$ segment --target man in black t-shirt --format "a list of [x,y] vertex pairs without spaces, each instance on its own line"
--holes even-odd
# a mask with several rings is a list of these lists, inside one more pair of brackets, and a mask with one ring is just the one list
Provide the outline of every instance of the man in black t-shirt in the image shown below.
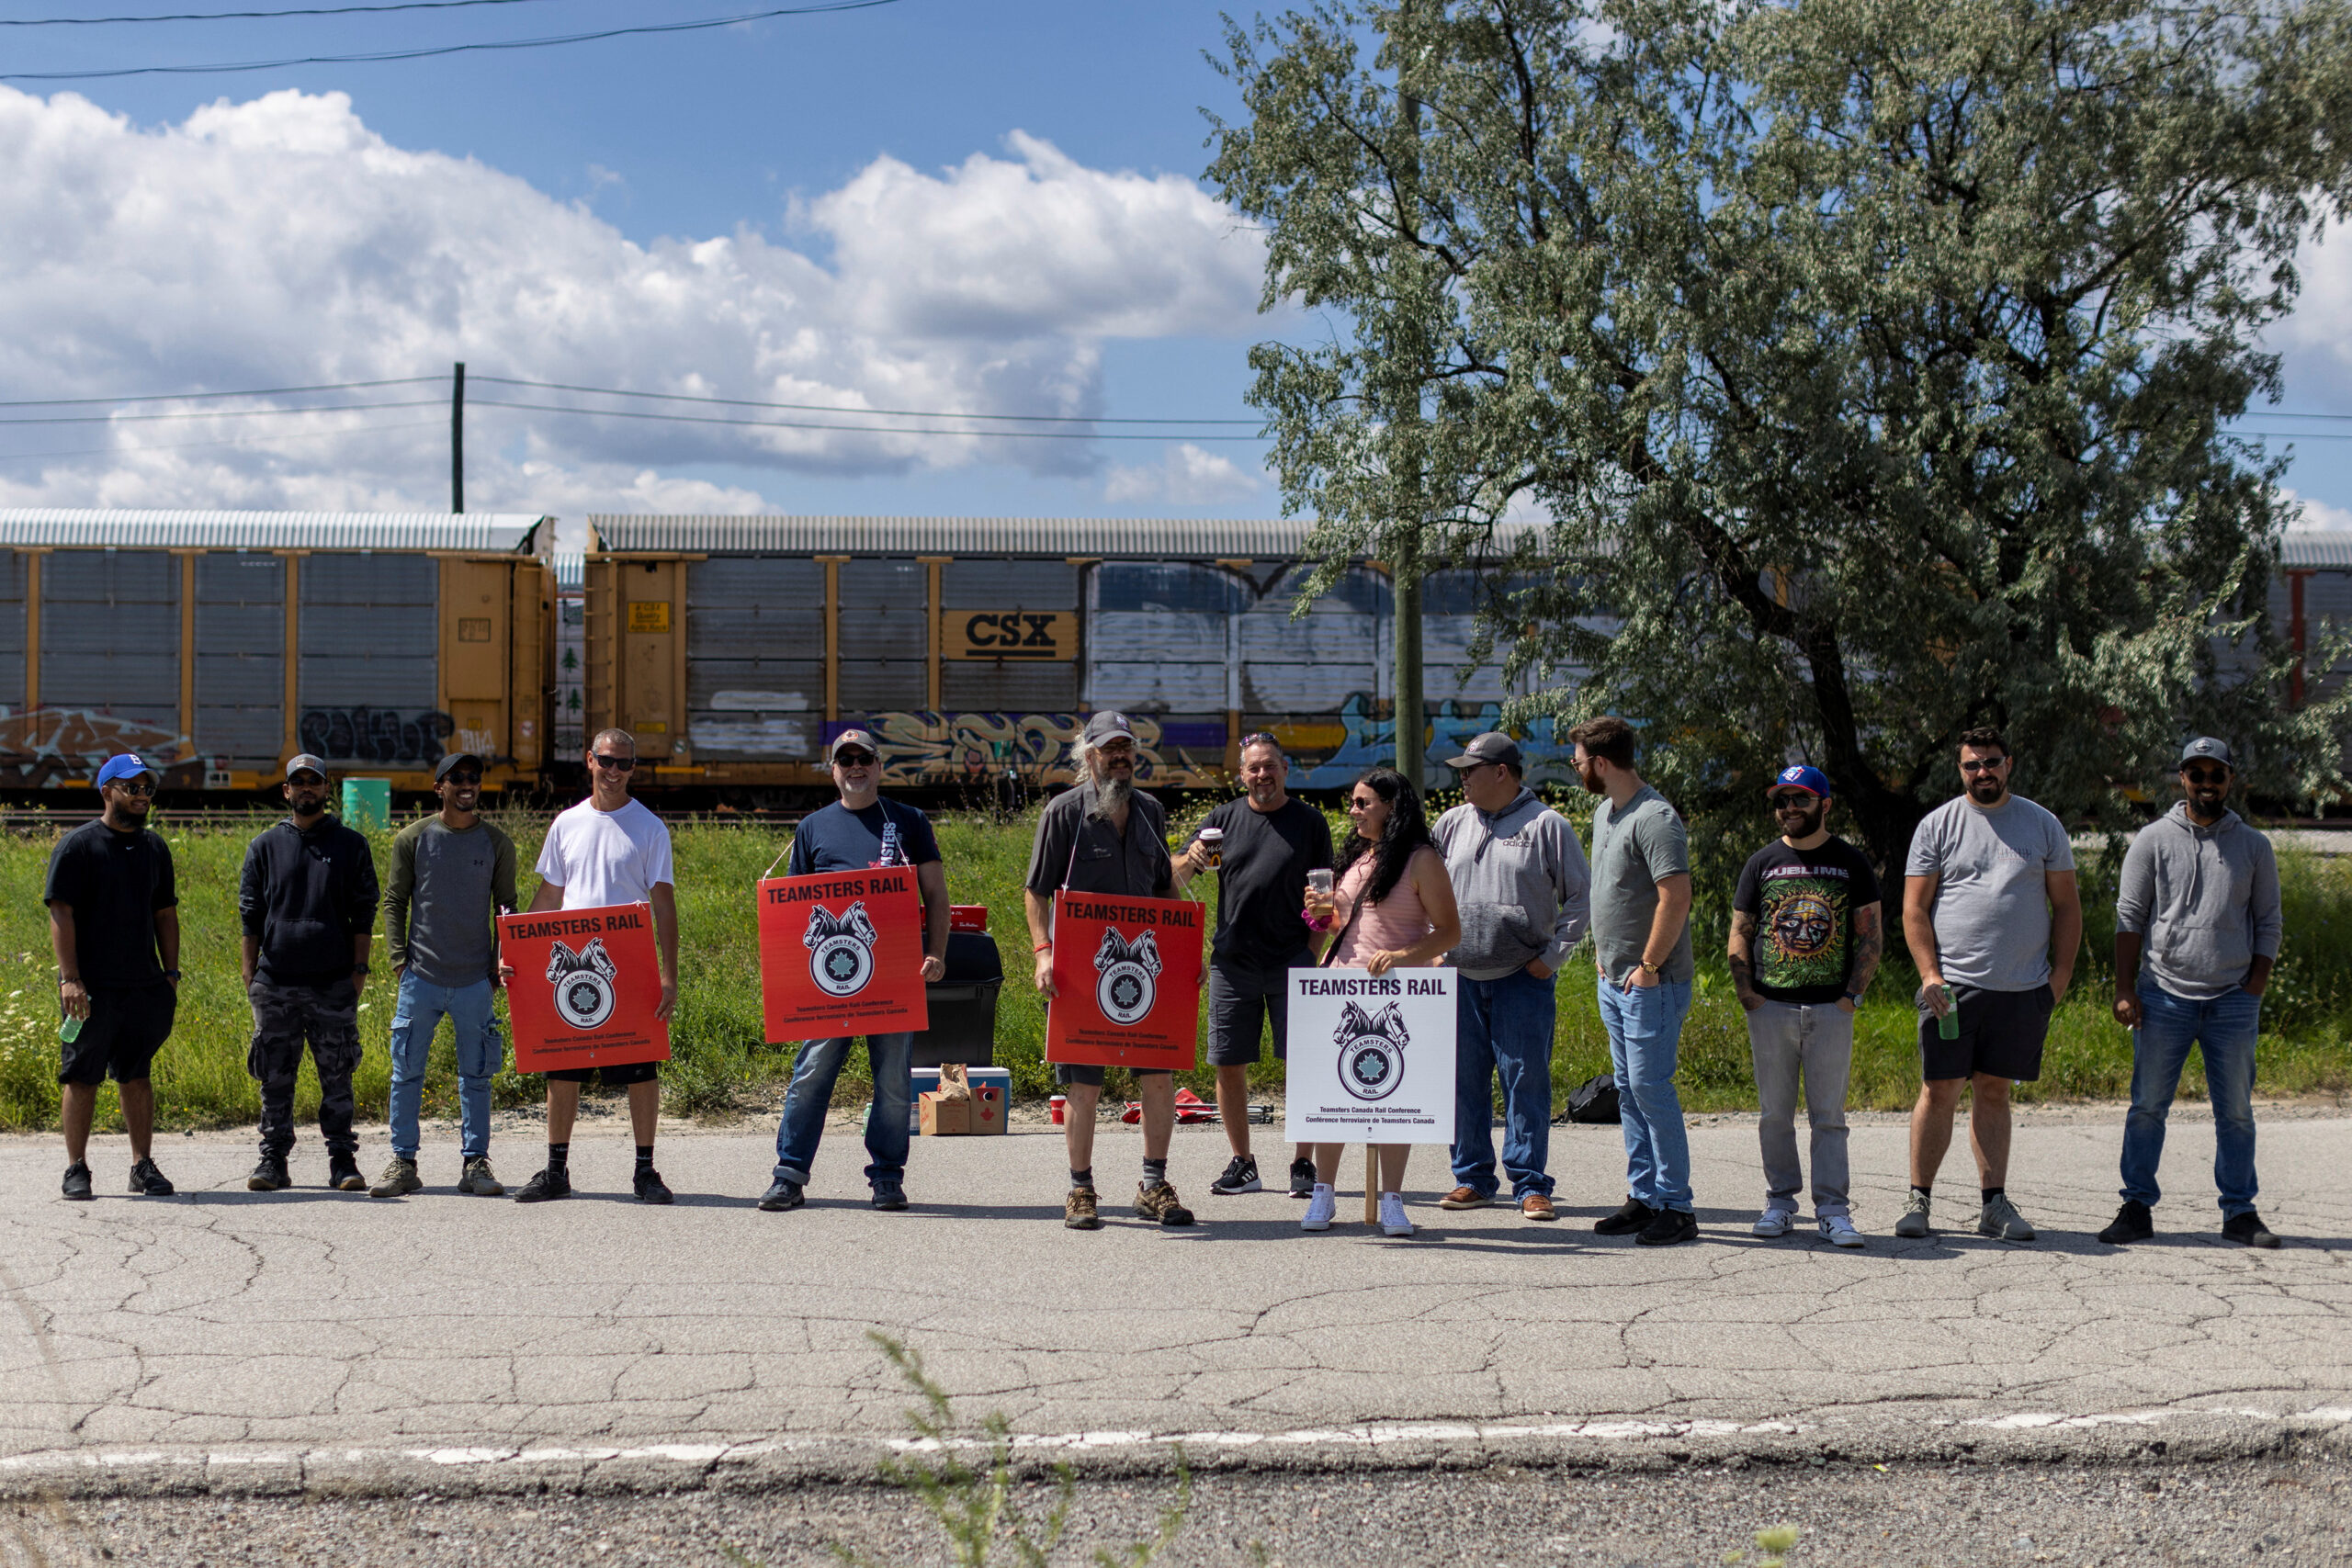
[[[837,736],[830,749],[830,765],[840,798],[797,824],[786,875],[913,865],[926,920],[922,977],[930,985],[944,975],[951,914],[942,859],[934,834],[922,811],[881,798],[878,749],[872,733],[854,728]],[[783,1212],[800,1207],[835,1085],[854,1036],[804,1041],[799,1047],[779,1125],[772,1183],[757,1202],[762,1211]],[[871,1163],[865,1168],[875,1209],[898,1213],[909,1207],[902,1182],[910,1146],[912,1033],[899,1032],[867,1036],[874,1095],[865,1134]]]
[[[1275,1060],[1286,1060],[1288,970],[1315,964],[1303,918],[1308,870],[1333,867],[1329,826],[1319,811],[1286,795],[1287,761],[1273,736],[1258,732],[1242,739],[1239,774],[1247,795],[1212,809],[1174,866],[1179,886],[1211,868],[1210,838],[1217,835],[1219,903],[1208,977],[1209,1062],[1216,1069],[1220,1114],[1232,1158],[1209,1190],[1221,1196],[1260,1190],[1262,1185],[1250,1143],[1247,1069],[1260,1060],[1261,1032],[1270,1027]],[[1309,1197],[1316,1180],[1311,1145],[1298,1145],[1288,1175],[1292,1197]]]
[[168,846],[145,825],[158,775],[136,754],[108,759],[97,775],[104,815],[61,838],[51,857],[44,893],[58,971],[62,1011],[75,1038],[62,1042],[62,1119],[69,1162],[62,1186],[64,1198],[86,1201],[94,1196],[85,1154],[99,1088],[109,1074],[115,1078],[133,1157],[129,1190],[137,1195],[167,1196],[175,1190],[152,1160],[153,1098],[151,1061],[171,1032],[175,1010],[179,939],[174,865]]
[[1851,1062],[1854,1012],[1883,953],[1880,885],[1868,858],[1824,826],[1832,794],[1827,777],[1810,766],[1790,766],[1775,777],[1767,795],[1782,836],[1750,857],[1736,886],[1729,942],[1729,965],[1736,994],[1747,1013],[1760,1110],[1759,1136],[1769,1197],[1752,1234],[1779,1238],[1792,1230],[1803,1177],[1792,1127],[1801,1077],[1811,1131],[1814,1205],[1820,1235],[1841,1247],[1865,1245],[1850,1218],[1845,1102]]

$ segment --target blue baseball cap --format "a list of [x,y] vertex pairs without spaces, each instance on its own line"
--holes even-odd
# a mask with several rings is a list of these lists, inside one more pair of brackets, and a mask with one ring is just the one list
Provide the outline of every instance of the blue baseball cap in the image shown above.
[[1804,765],[1792,765],[1781,771],[1768,786],[1768,795],[1776,789],[1792,788],[1802,790],[1826,800],[1833,796],[1831,783],[1823,773],[1814,767]]
[[122,779],[146,775],[160,779],[160,773],[134,753],[123,753],[112,757],[104,763],[97,775],[96,783],[100,787]]

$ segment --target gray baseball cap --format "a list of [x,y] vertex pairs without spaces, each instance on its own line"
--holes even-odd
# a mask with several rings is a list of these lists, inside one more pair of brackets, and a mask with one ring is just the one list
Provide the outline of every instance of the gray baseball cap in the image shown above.
[[1519,770],[1523,766],[1520,749],[1509,737],[1499,732],[1486,732],[1474,737],[1465,746],[1464,754],[1447,760],[1446,766],[1459,769],[1484,763],[1500,763]]
[[316,755],[305,752],[296,755],[288,761],[284,773],[284,779],[290,782],[297,773],[306,771],[315,773],[323,781],[329,777],[329,769],[324,760]]
[[828,747],[827,754],[830,761],[844,749],[852,747],[860,748],[878,758],[879,748],[873,735],[864,728],[849,728],[837,735]]
[[2178,765],[2185,767],[2192,761],[2202,760],[2217,761],[2234,770],[2234,760],[2227,744],[2219,739],[2211,737],[2201,737],[2188,742],[2180,754]]
[[1127,717],[1121,712],[1105,710],[1093,715],[1089,718],[1083,733],[1085,741],[1091,746],[1102,745],[1112,739],[1122,738],[1134,740],[1135,733]]

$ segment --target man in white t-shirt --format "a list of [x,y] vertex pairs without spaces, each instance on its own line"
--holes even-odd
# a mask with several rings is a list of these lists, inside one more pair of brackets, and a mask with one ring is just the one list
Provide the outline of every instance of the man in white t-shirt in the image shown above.
[[[626,730],[605,729],[595,736],[586,753],[593,790],[590,798],[560,814],[550,825],[535,872],[542,879],[526,913],[645,902],[651,906],[662,982],[657,1017],[670,1019],[676,1000],[677,931],[671,843],[666,827],[648,807],[629,798],[629,783],[637,760],[634,739]],[[570,1195],[568,1169],[569,1143],[582,1084],[598,1074],[606,1087],[626,1086],[636,1142],[635,1194],[639,1201],[667,1204],[673,1198],[651,1163],[659,1108],[658,1063],[643,1063],[548,1071],[547,1077],[548,1165],[515,1195],[519,1202],[538,1202]]]

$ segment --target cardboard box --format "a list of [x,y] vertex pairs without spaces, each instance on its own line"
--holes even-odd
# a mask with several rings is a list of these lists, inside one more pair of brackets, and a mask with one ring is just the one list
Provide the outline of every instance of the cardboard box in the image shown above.
[[[997,1134],[1005,1131],[1010,1099],[1011,1078],[1010,1068],[990,1066],[967,1066],[967,1077],[977,1102],[983,1089],[992,1090],[996,1114],[983,1119],[976,1104],[972,1125],[967,1131],[975,1134]],[[911,1073],[916,1099],[910,1105],[910,1133],[919,1134],[924,1134],[922,1108],[922,1097],[937,1089],[940,1071],[935,1067],[915,1067]]]
[[973,1099],[967,1097],[948,1099],[934,1091],[922,1094],[917,1102],[918,1130],[921,1135],[931,1136],[968,1134],[972,1130]]
[[975,1083],[971,1088],[969,1132],[975,1135],[1001,1134],[1006,1131],[1006,1113],[1005,1097],[1000,1086],[988,1083]]

